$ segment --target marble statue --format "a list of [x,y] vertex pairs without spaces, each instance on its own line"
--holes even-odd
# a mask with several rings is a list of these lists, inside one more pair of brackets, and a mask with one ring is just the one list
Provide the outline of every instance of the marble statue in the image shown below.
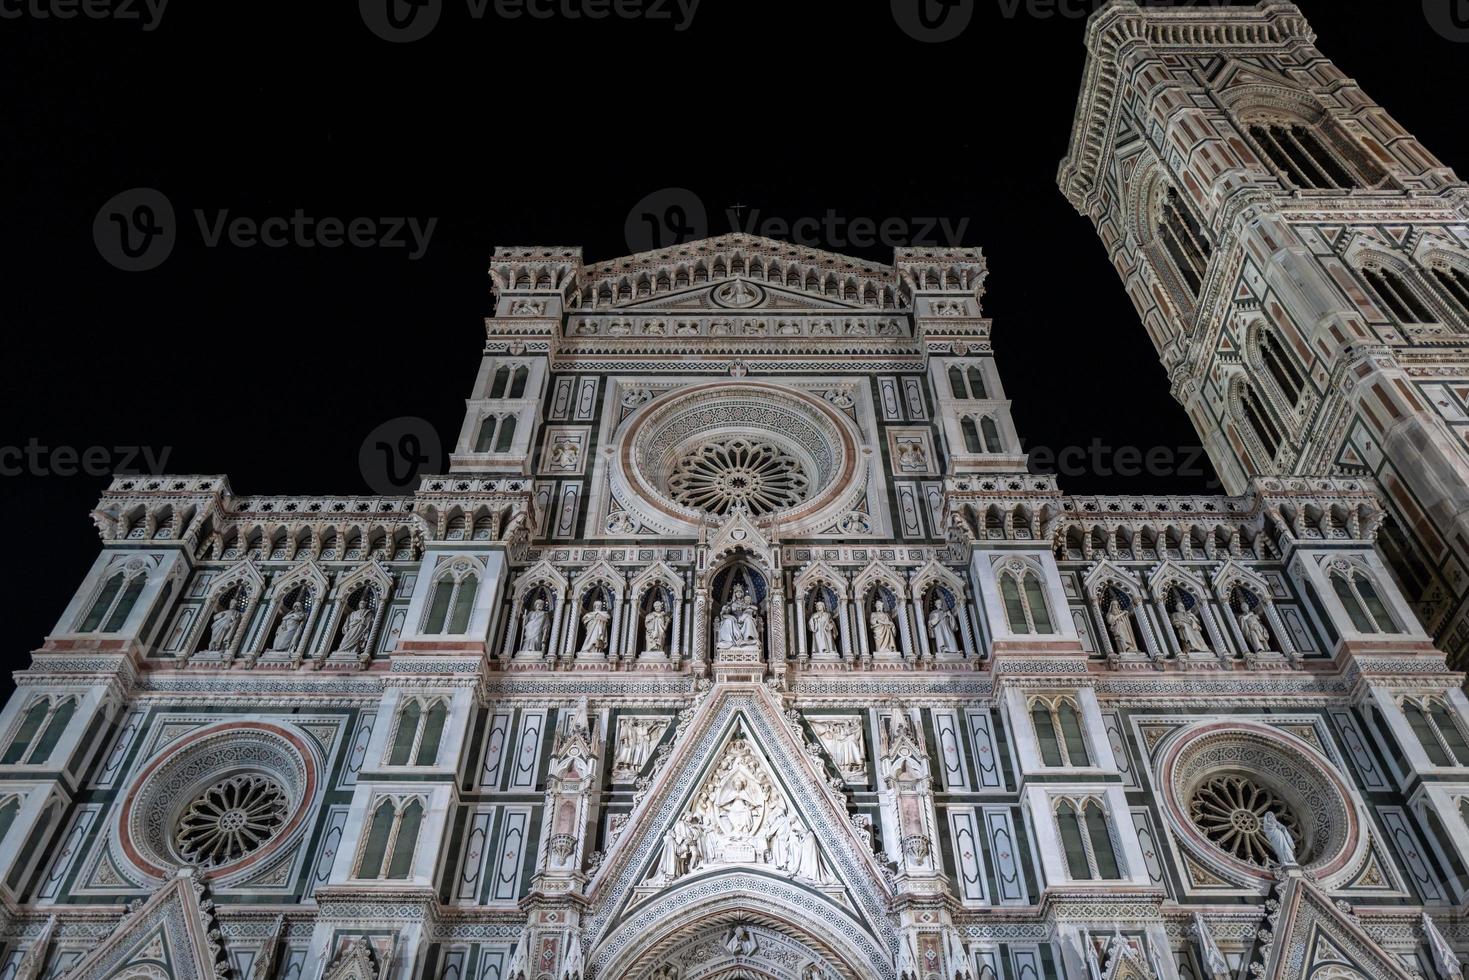
[[877,601],[874,605],[870,620],[875,648],[875,652],[879,654],[890,654],[898,652],[897,643],[897,629],[893,619],[881,602]]
[[605,653],[607,649],[610,619],[610,615],[605,608],[605,603],[601,600],[595,600],[592,609],[581,618],[585,631],[585,638],[579,653]]
[[1274,812],[1267,812],[1261,822],[1261,831],[1275,854],[1278,864],[1283,868],[1296,867],[1298,863],[1295,851],[1295,841],[1288,828],[1280,822]]
[[812,636],[811,656],[821,658],[839,658],[840,654],[835,635],[835,622],[824,601],[817,601],[809,621],[809,629]]
[[640,772],[652,752],[658,737],[666,723],[660,718],[632,718],[624,717],[618,723],[618,738],[614,753],[613,770],[621,774],[635,774]]
[[1178,601],[1169,617],[1178,638],[1179,642],[1185,653],[1213,653],[1203,633],[1201,618],[1197,613],[1183,605],[1182,601]]
[[1442,980],[1463,980],[1463,968],[1461,960],[1449,944],[1431,917],[1425,912],[1422,917],[1423,932],[1433,958],[1435,968]]
[[1201,913],[1195,911],[1192,930],[1198,943],[1201,960],[1209,980],[1227,980],[1233,973],[1227,961],[1221,952]]
[[547,640],[549,617],[546,600],[537,597],[530,609],[525,612],[523,621],[520,647],[522,651],[539,653],[544,651]]
[[716,649],[732,649],[738,647],[759,646],[759,617],[756,605],[742,585],[736,585],[729,600],[723,607],[719,616],[716,643]]
[[240,612],[232,604],[221,608],[211,618],[203,649],[210,651],[222,651],[227,649],[240,618]]
[[956,615],[941,602],[937,600],[927,619],[930,634],[934,642],[934,653],[939,656],[962,656],[962,646],[957,635],[958,624]]
[[1272,652],[1272,639],[1259,606],[1252,608],[1246,608],[1239,618],[1239,625],[1251,651],[1255,653],[1265,653]]
[[278,625],[270,648],[271,652],[288,652],[293,650],[300,635],[306,616],[302,603],[298,600],[290,608],[280,621]]
[[370,611],[365,597],[357,608],[350,611],[345,620],[339,642],[334,652],[357,653],[365,642],[370,620]]
[[655,600],[652,610],[644,617],[645,651],[651,653],[663,653],[665,641],[671,621],[671,615],[666,611],[662,600]]
[[862,728],[859,720],[854,718],[838,718],[827,721],[819,721],[813,718],[811,722],[813,730],[830,755],[839,770],[845,775],[852,776],[866,773],[866,760],[863,748]]
[[1129,612],[1122,607],[1118,599],[1114,596],[1107,607],[1105,619],[1118,653],[1137,653],[1139,649]]

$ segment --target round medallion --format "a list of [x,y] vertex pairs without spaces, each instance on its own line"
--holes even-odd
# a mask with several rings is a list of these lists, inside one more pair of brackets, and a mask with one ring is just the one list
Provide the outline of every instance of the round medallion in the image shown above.
[[740,309],[753,307],[763,303],[766,294],[762,288],[743,279],[735,279],[716,288],[712,294],[715,303],[722,307]]

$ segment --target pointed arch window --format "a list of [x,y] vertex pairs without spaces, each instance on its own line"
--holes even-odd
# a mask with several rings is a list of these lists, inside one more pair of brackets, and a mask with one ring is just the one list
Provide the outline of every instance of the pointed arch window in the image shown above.
[[0,760],[1,765],[40,765],[48,762],[55,748],[76,711],[78,701],[73,697],[42,698],[34,702],[24,713]]
[[1401,707],[1416,737],[1434,766],[1469,766],[1469,744],[1453,710],[1440,698],[1426,698],[1421,700],[1407,699],[1401,702]]
[[11,796],[0,803],[0,844],[3,844],[11,827],[14,823],[20,808],[21,798],[17,796]]
[[495,416],[489,416],[482,420],[475,447],[475,453],[488,453],[494,450],[496,432],[499,419]]
[[970,366],[967,372],[971,398],[983,400],[987,398],[986,389],[982,373],[977,366]]
[[461,634],[468,631],[479,584],[478,576],[467,568],[455,567],[441,574],[435,581],[423,632],[427,634]]
[[984,452],[980,439],[978,429],[973,418],[966,416],[961,423],[966,451],[971,454],[978,454]]
[[1446,292],[1455,302],[1462,313],[1469,317],[1469,274],[1457,266],[1443,265],[1438,265],[1433,270],[1435,277]]
[[115,633],[121,630],[137,602],[146,584],[147,576],[143,570],[119,570],[106,579],[79,626],[77,632],[82,633],[102,632]]
[[1113,843],[1110,825],[1104,806],[1093,796],[1083,800],[1061,799],[1055,807],[1055,815],[1070,875],[1075,880],[1116,880],[1122,878],[1122,871]]
[[968,394],[964,374],[960,367],[956,365],[951,365],[948,370],[948,377],[952,395],[957,399],[968,399]]
[[424,702],[416,697],[405,702],[399,710],[388,762],[391,766],[431,766],[436,763],[448,714],[448,707],[444,699],[436,699],[425,708]]
[[424,804],[421,798],[398,799],[389,797],[381,800],[375,806],[359,861],[356,877],[363,880],[402,880],[410,877],[418,837],[424,813]]
[[985,416],[981,421],[981,429],[985,446],[985,452],[998,454],[1004,451],[998,427],[992,416]]
[[1282,440],[1281,433],[1274,419],[1264,405],[1254,387],[1248,384],[1243,387],[1240,399],[1241,409],[1250,428],[1265,452],[1268,460],[1273,460],[1278,453]]
[[1164,199],[1157,228],[1158,237],[1193,296],[1198,298],[1212,255],[1212,248],[1200,224],[1180,200],[1175,189],[1169,188]]
[[494,453],[504,453],[509,451],[513,444],[517,426],[517,419],[513,416],[507,416],[501,420],[498,437],[495,444]]
[[1087,767],[1091,765],[1080,711],[1075,701],[1068,697],[1053,698],[1035,697],[1030,703],[1030,712],[1040,746],[1043,764],[1049,767]]
[[488,396],[492,399],[498,399],[504,397],[510,377],[510,367],[501,365],[495,372]]
[[1360,633],[1396,633],[1400,631],[1394,619],[1370,578],[1358,569],[1333,569],[1331,576],[1333,590],[1342,603],[1355,630]]
[[1359,180],[1351,174],[1348,167],[1322,140],[1315,128],[1297,123],[1261,121],[1247,127],[1250,135],[1278,174],[1291,184],[1301,189],[1349,190],[1359,186]]
[[1266,368],[1289,405],[1293,406],[1297,403],[1304,388],[1304,378],[1296,366],[1294,359],[1284,347],[1274,330],[1265,330],[1261,338],[1259,351]]
[[513,399],[524,398],[526,391],[529,372],[528,367],[520,366],[514,370],[510,384],[508,397]]
[[1055,632],[1047,602],[1043,583],[1038,573],[1033,569],[1022,566],[1002,570],[999,577],[1001,591],[1011,632],[1017,634],[1051,634]]
[[1382,265],[1363,267],[1363,276],[1381,301],[1399,322],[1406,324],[1426,324],[1437,323],[1439,318],[1432,314],[1418,292],[1417,284],[1409,280],[1417,278],[1406,271]]

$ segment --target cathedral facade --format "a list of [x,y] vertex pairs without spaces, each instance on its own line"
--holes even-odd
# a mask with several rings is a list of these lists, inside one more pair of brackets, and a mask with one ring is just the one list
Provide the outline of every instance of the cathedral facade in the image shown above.
[[[1026,466],[983,308],[987,267],[979,249],[903,249],[884,265],[740,234],[593,264],[573,248],[500,248],[490,263],[495,307],[448,470],[400,497],[242,496],[221,475],[116,478],[93,511],[102,547],[0,717],[0,980],[1177,980],[1455,977],[1469,938],[1469,702],[1383,550],[1393,511],[1377,472],[1318,455],[1273,468],[1242,454],[1227,496],[1080,497]],[[1354,108],[1361,93],[1331,76],[1287,3],[1166,16],[1115,3],[1097,18],[1081,128],[1113,135],[1074,155],[1068,191],[1114,204],[1123,153],[1120,65],[1163,106],[1203,106],[1167,74],[1242,58],[1258,73],[1277,46]],[[1258,297],[1228,296],[1231,309],[1271,322],[1273,271],[1254,269]],[[1166,135],[1168,173],[1186,173],[1162,114],[1135,133],[1137,152]],[[1277,385],[1273,369],[1236,355],[1242,385]],[[1173,293],[1159,289],[1151,330],[1176,330]],[[1394,355],[1374,345],[1362,386]],[[1159,215],[1185,214],[1166,192]],[[1262,203],[1255,233],[1276,226]]]

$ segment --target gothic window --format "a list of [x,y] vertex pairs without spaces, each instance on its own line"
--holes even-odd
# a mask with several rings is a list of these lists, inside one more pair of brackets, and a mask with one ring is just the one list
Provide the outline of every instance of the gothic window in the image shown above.
[[502,366],[495,372],[492,384],[490,388],[488,397],[492,399],[503,398],[509,382],[510,372],[509,366]]
[[1431,762],[1434,766],[1469,766],[1469,745],[1453,712],[1443,700],[1436,698],[1426,698],[1421,701],[1405,699],[1400,705],[1414,733]]
[[494,416],[490,416],[482,420],[475,447],[475,452],[480,453],[492,452],[494,447],[498,418]]
[[384,798],[375,807],[359,862],[356,878],[366,880],[403,880],[410,875],[424,809],[422,800],[416,797],[408,800]]
[[1347,166],[1323,141],[1315,128],[1292,122],[1262,121],[1248,126],[1251,137],[1278,174],[1291,184],[1302,189],[1348,190],[1360,185]]
[[978,365],[970,365],[967,369],[959,364],[951,364],[948,370],[949,383],[953,396],[957,399],[985,400],[988,396],[982,370]]
[[1045,766],[1086,767],[1091,765],[1079,709],[1072,699],[1063,697],[1050,700],[1038,697],[1032,700],[1030,706],[1032,720],[1041,749],[1042,761]]
[[42,698],[33,703],[22,716],[20,723],[0,760],[0,764],[9,765],[21,764],[36,765],[47,763],[77,707],[77,700],[72,697],[59,698]]
[[1275,851],[1263,831],[1265,814],[1273,813],[1299,845],[1302,837],[1297,817],[1288,805],[1270,787],[1247,775],[1229,773],[1211,776],[1194,790],[1188,805],[1190,819],[1207,838],[1222,849],[1251,864],[1266,867],[1275,862]]
[[1000,453],[1004,451],[997,424],[991,416],[985,416],[981,421],[981,430],[983,434],[985,453]]
[[1423,561],[1419,553],[1395,519],[1387,515],[1381,525],[1378,536],[1378,543],[1385,559],[1410,595],[1425,595],[1434,582],[1433,574]]
[[286,824],[291,808],[287,792],[278,781],[261,773],[233,774],[212,785],[195,798],[180,818],[175,837],[179,854],[192,863],[206,867],[215,867],[233,862],[258,850],[271,840]]
[[120,570],[107,578],[82,621],[77,631],[81,633],[90,633],[94,632],[115,633],[121,630],[135,605],[146,583],[146,573],[141,570]]
[[1050,634],[1055,632],[1049,612],[1041,577],[1032,569],[1023,566],[1019,569],[1007,568],[1000,573],[1000,587],[1011,632],[1018,634]]
[[968,394],[963,371],[956,365],[951,365],[948,370],[949,383],[953,397],[957,399],[968,399]]
[[10,828],[13,824],[20,808],[20,797],[12,796],[0,804],[0,844],[4,843]]
[[1069,872],[1073,880],[1115,880],[1121,878],[1121,869],[1114,849],[1109,825],[1104,807],[1095,797],[1082,800],[1062,799],[1056,807],[1055,813]]
[[467,563],[460,562],[438,576],[435,581],[423,632],[427,634],[462,634],[468,630],[479,582]]
[[1264,365],[1288,404],[1293,406],[1297,403],[1304,388],[1304,379],[1294,360],[1273,330],[1264,330],[1259,345],[1259,352]]
[[1241,409],[1250,428],[1262,447],[1268,460],[1274,460],[1282,442],[1282,436],[1279,428],[1252,385],[1245,384],[1240,395]]
[[987,394],[982,374],[978,366],[971,366],[968,370],[967,374],[969,382],[971,397],[975,399],[987,399]]
[[1360,633],[1396,633],[1400,630],[1369,577],[1356,568],[1337,568],[1331,572],[1330,577],[1334,591],[1342,603],[1355,630]]
[[1446,292],[1453,299],[1464,314],[1469,316],[1469,274],[1457,266],[1439,265],[1433,269],[1435,277]]
[[1430,312],[1417,288],[1419,284],[1409,281],[1418,278],[1407,271],[1380,264],[1362,268],[1363,276],[1381,301],[1399,322],[1406,324],[1425,324],[1436,323],[1440,320]]
[[430,766],[436,764],[448,712],[445,700],[437,699],[427,706],[420,699],[414,698],[405,702],[399,710],[388,762],[392,766]]
[[964,437],[966,452],[976,454],[983,452],[978,430],[973,417],[965,417],[960,424]]
[[1163,202],[1157,229],[1158,238],[1194,297],[1200,293],[1212,252],[1212,248],[1199,223],[1179,199],[1176,191],[1170,187]]
[[498,453],[505,453],[511,449],[514,439],[517,426],[517,419],[513,416],[507,416],[502,420],[494,451]]
[[522,365],[514,370],[510,386],[508,397],[514,399],[524,397],[528,381],[529,369]]

